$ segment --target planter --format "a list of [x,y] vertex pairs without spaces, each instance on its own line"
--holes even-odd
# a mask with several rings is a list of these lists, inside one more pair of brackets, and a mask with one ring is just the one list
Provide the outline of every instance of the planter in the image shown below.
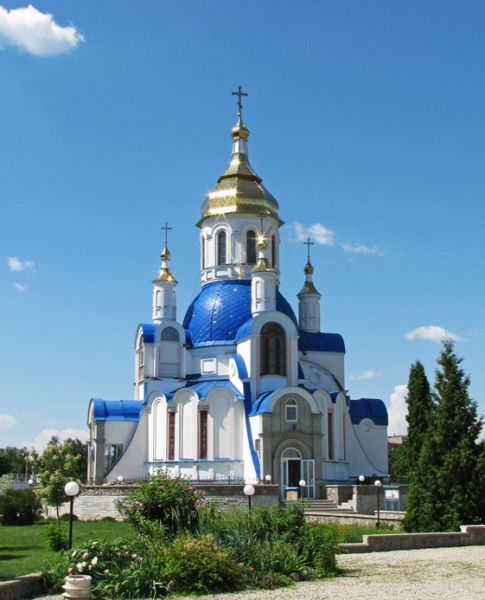
[[67,576],[65,579],[65,583],[63,587],[64,591],[63,598],[67,600],[86,599],[91,599],[91,583],[92,579],[91,576],[77,575],[79,576]]

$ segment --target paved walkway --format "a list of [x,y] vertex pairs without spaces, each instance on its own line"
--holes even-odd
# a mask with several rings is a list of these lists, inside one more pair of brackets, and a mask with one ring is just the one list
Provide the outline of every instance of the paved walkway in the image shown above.
[[[423,600],[434,599],[485,600],[485,546],[472,546],[471,547],[428,549],[362,554],[338,555],[338,565],[344,572],[344,576],[328,580],[299,583],[289,588],[267,591],[253,591],[231,594],[221,594],[201,597],[205,600],[280,600],[347,600],[354,597],[363,600],[389,599],[396,600]],[[43,599],[60,600],[62,596],[48,596]]]

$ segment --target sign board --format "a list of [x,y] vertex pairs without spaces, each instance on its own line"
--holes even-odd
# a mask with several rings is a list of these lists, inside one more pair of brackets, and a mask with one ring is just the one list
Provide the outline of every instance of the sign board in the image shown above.
[[385,489],[385,500],[395,501],[399,500],[399,489]]

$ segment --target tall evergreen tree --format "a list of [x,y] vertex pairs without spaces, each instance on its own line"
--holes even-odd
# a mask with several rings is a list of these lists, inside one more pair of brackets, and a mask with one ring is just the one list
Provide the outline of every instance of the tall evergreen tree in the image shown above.
[[422,362],[418,361],[411,366],[408,380],[407,411],[408,432],[406,443],[405,442],[408,466],[410,473],[416,467],[422,447],[428,433],[433,416],[434,404],[430,389],[430,387]]
[[469,397],[468,390],[470,381],[460,366],[462,360],[455,355],[453,345],[450,341],[446,341],[438,361],[434,394],[436,408],[421,449],[416,467],[412,472],[405,523],[405,529],[418,531],[457,530],[460,524],[481,522],[484,518],[483,485],[485,481],[485,463],[484,444],[477,441],[483,424],[483,418],[478,417],[476,403]]

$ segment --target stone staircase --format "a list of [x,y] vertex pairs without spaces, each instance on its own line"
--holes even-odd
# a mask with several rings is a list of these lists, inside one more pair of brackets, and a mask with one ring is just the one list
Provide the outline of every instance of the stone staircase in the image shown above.
[[313,513],[330,513],[349,514],[354,513],[352,505],[352,501],[348,501],[339,505],[327,499],[313,499],[311,500],[305,500],[304,503],[305,511]]

